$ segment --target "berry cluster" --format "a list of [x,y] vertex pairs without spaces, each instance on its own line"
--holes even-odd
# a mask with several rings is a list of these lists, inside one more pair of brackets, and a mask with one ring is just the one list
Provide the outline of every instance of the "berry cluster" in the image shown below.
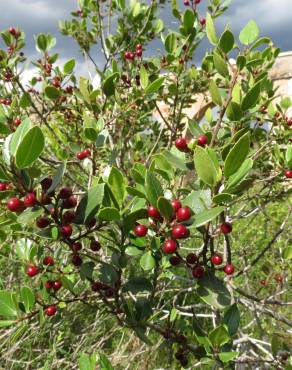
[[126,51],[124,56],[125,56],[126,61],[127,60],[132,61],[136,58],[135,57],[141,58],[143,53],[142,46],[141,44],[137,44],[136,46],[136,50],[134,52],[130,51]]

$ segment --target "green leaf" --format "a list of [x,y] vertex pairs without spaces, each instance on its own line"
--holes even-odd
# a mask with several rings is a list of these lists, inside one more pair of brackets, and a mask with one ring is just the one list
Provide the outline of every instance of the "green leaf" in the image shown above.
[[57,168],[53,177],[51,186],[49,188],[46,193],[49,194],[54,191],[61,182],[63,177],[66,170],[66,162],[62,162]]
[[196,171],[199,178],[201,180],[205,183],[212,187],[216,185],[217,181],[217,172],[214,164],[210,156],[206,150],[201,147],[197,146],[195,149],[194,156],[194,162]]
[[198,281],[198,287],[197,292],[201,299],[208,304],[218,309],[223,309],[227,306],[229,306],[231,302],[231,298],[230,294],[223,281],[215,276],[211,271],[206,271],[202,277]]
[[[99,354],[99,358],[98,362],[100,366],[99,369],[100,370],[114,370],[114,369],[111,364],[108,358],[103,354]],[[95,365],[94,368],[93,370],[95,369]]]
[[161,77],[157,79],[156,80],[149,84],[145,90],[146,95],[147,94],[150,94],[155,92],[159,90],[159,89],[162,85],[164,81],[165,77]]
[[292,245],[291,245],[287,247],[283,250],[283,257],[285,260],[289,260],[292,259]]
[[206,19],[206,30],[207,36],[211,44],[216,45],[217,45],[218,41],[218,37],[217,37],[215,28],[213,20],[210,14],[208,13],[207,12]]
[[224,31],[220,38],[219,42],[219,46],[221,50],[225,53],[227,53],[233,49],[234,43],[235,41],[234,36],[231,31],[227,29],[227,30]]
[[249,153],[250,145],[250,135],[251,134],[247,133],[241,137],[232,148],[229,152],[224,163],[224,174],[226,178],[227,178],[234,174],[241,166]]
[[144,90],[147,88],[149,81],[148,73],[145,67],[142,65],[140,69],[140,81],[141,85]]
[[215,68],[218,72],[218,73],[224,77],[228,77],[229,75],[229,73],[227,65],[225,61],[218,53],[214,53],[213,58]]
[[124,285],[122,289],[124,291],[129,291],[135,294],[139,292],[146,291],[150,291],[152,290],[152,286],[151,281],[143,277],[136,277],[127,281]]
[[239,55],[236,60],[236,64],[238,68],[240,71],[245,67],[246,63],[246,57],[242,55]]
[[11,140],[9,144],[9,149],[11,156],[13,156],[15,157],[17,149],[24,137],[31,127],[32,125],[31,121],[27,118],[18,126],[16,130],[12,136]]
[[292,166],[292,145],[289,145],[287,148],[285,156],[285,160],[287,164],[288,167]]
[[230,337],[228,332],[225,326],[221,325],[211,331],[208,336],[214,348],[218,348],[223,345],[229,342],[230,341]]
[[14,325],[18,324],[17,323],[17,321],[13,320],[0,320],[0,328],[6,327]]
[[221,352],[223,353],[219,353],[218,356],[221,361],[225,363],[227,363],[236,358],[239,356],[239,352]]
[[223,103],[222,100],[219,89],[218,88],[215,82],[216,81],[211,80],[210,83],[210,92],[212,100],[216,105],[222,106]]
[[0,316],[5,317],[3,318],[16,317],[17,315],[17,311],[18,313],[17,307],[15,301],[16,301],[16,297],[15,293],[11,293],[6,291],[0,291]]
[[195,214],[199,214],[202,212],[211,208],[212,202],[210,189],[205,189],[207,190],[203,190],[193,191],[186,197],[182,200],[182,205],[184,206],[188,206]]
[[125,198],[126,194],[126,181],[122,173],[116,167],[112,167],[108,180],[108,184],[119,206],[121,207]]
[[253,166],[253,160],[249,158],[245,160],[237,171],[231,176],[230,176],[226,185],[226,188],[227,190],[233,187],[234,187],[243,180]]
[[75,59],[72,59],[65,63],[65,64],[63,68],[63,72],[66,74],[68,74],[72,73],[75,67],[76,61],[75,63]]
[[162,187],[160,183],[153,172],[147,171],[145,185],[145,192],[150,204],[155,207],[157,207],[158,198],[164,196]]
[[98,184],[98,185],[90,189],[87,194],[84,195],[77,207],[76,214],[75,223],[79,224],[83,224],[95,216],[100,205],[102,204],[104,196],[104,184]]
[[107,77],[102,86],[103,91],[107,97],[108,97],[114,94],[115,90],[115,81],[119,74],[120,73],[116,72],[114,73],[108,77]]
[[45,142],[44,140],[44,136],[41,129],[39,127],[35,126],[28,131],[23,138],[17,148],[15,157],[15,161],[17,168],[21,169],[27,167],[33,163],[40,155],[43,151]]
[[26,92],[22,94],[19,102],[19,106],[24,109],[30,106],[31,104],[31,98],[29,93]]
[[169,33],[166,38],[164,43],[166,51],[171,54],[174,53],[177,47],[177,43],[176,36],[174,33]]
[[56,100],[60,97],[61,93],[60,89],[58,89],[52,86],[47,86],[45,89],[45,94],[48,98],[52,100]]
[[137,210],[130,213],[124,217],[123,222],[123,228],[125,233],[126,233],[133,229],[137,221],[143,219],[148,219],[147,210],[144,208],[140,209],[137,209]]
[[179,169],[183,171],[187,171],[188,169],[185,163],[185,160],[182,159],[174,154],[170,151],[165,150],[162,154],[167,160],[174,168]]
[[130,246],[126,248],[125,253],[130,256],[138,256],[142,254],[143,254],[143,250],[142,250],[138,248],[133,246]]
[[42,33],[38,35],[36,39],[36,47],[37,51],[42,52],[46,52],[47,50],[48,44],[47,40],[47,36],[44,34]]
[[140,259],[140,264],[143,269],[143,270],[147,271],[153,269],[155,266],[155,260],[153,256],[151,251],[148,251],[142,255]]
[[95,265],[94,262],[90,261],[91,262],[86,262],[81,265],[80,270],[80,277],[83,281],[87,279],[90,280],[92,280],[92,276]]
[[228,203],[232,201],[233,198],[232,195],[231,195],[227,193],[222,193],[215,195],[213,198],[213,202],[216,204]]
[[90,95],[88,87],[88,79],[84,78],[85,77],[80,77],[79,84],[79,88],[82,95],[84,99],[87,103],[90,103]]
[[256,105],[260,95],[261,91],[261,81],[260,81],[252,87],[244,97],[242,101],[241,107],[243,111],[245,111],[252,108]]
[[259,30],[257,25],[254,20],[250,20],[246,26],[244,27],[240,33],[239,38],[240,42],[244,45],[249,45],[253,43],[258,37],[259,35]]
[[192,218],[193,221],[192,226],[197,228],[198,227],[204,225],[209,222],[215,218],[224,211],[225,208],[222,206],[218,207],[217,207],[206,210],[196,215]]
[[90,355],[83,353],[80,357],[78,362],[79,364],[79,370],[95,370],[96,366],[96,357],[94,354],[90,356]]
[[188,9],[185,10],[183,17],[183,24],[184,28],[188,34],[193,29],[195,20],[195,16],[194,11],[188,8]]
[[32,290],[28,287],[25,286],[21,288],[20,292],[20,296],[21,300],[24,305],[26,313],[27,311],[28,313],[33,306],[34,306],[35,302],[35,296]]
[[166,198],[160,197],[159,198],[157,203],[158,209],[159,211],[162,216],[167,219],[170,220],[173,215],[173,211],[174,212],[170,202]]
[[34,222],[36,219],[44,213],[44,210],[41,208],[32,208],[34,209],[29,208],[25,210],[17,217],[17,222],[27,224]]
[[243,116],[243,113],[241,109],[240,105],[235,102],[231,101],[228,105],[226,112],[226,114],[229,120],[232,121],[240,121]]
[[100,220],[109,221],[115,221],[120,219],[120,215],[119,211],[115,208],[110,207],[106,207],[99,211],[98,216],[98,217]]
[[233,304],[227,309],[224,315],[223,320],[222,322],[227,326],[230,337],[236,334],[239,327],[240,319],[240,313],[238,308],[236,304]]

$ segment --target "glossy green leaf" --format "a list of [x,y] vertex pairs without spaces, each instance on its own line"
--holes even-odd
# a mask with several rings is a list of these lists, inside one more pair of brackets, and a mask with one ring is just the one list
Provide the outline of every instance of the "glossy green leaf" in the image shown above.
[[260,96],[261,90],[261,82],[258,82],[257,84],[252,87],[244,97],[242,101],[241,107],[243,111],[245,111],[254,107],[257,103]]
[[48,44],[47,40],[47,36],[43,33],[42,33],[38,35],[36,39],[36,47],[37,51],[42,52],[46,52],[47,50]]
[[0,316],[4,317],[5,318],[16,317],[18,312],[15,301],[16,299],[16,295],[13,293],[12,293],[5,291],[0,291]]
[[246,159],[235,173],[231,176],[229,178],[226,185],[226,189],[228,189],[234,187],[243,180],[248,173],[251,169],[253,167],[253,163],[252,159],[248,158],[250,159]]
[[287,247],[283,250],[283,257],[285,260],[289,260],[292,259],[292,245],[291,245]]
[[46,193],[49,194],[54,191],[61,182],[66,170],[66,162],[62,162],[57,168],[53,177],[51,186],[49,188]]
[[108,184],[119,206],[121,207],[125,198],[126,194],[126,180],[123,175],[121,171],[115,167],[112,167],[108,180]]
[[184,28],[188,33],[193,29],[195,20],[195,15],[193,11],[193,10],[189,9],[186,9],[183,15],[183,24]]
[[166,38],[164,43],[166,51],[171,54],[174,53],[177,47],[177,43],[176,36],[174,33],[169,33]]
[[52,100],[56,100],[61,96],[61,92],[60,89],[58,89],[52,86],[47,86],[45,89],[45,94],[48,98]]
[[165,77],[160,77],[148,85],[146,89],[145,88],[145,93],[148,94],[154,93],[154,92],[158,91],[163,84]]
[[187,171],[188,169],[185,163],[185,160],[177,156],[173,153],[170,151],[165,151],[167,150],[163,151],[163,155],[167,160],[174,168],[179,169],[183,171]]
[[72,73],[75,67],[76,61],[75,63],[75,59],[72,59],[65,63],[65,64],[63,68],[63,72],[66,74],[68,74]]
[[[99,366],[99,370],[114,370],[114,369],[111,364],[108,358],[103,354],[99,354],[99,358],[98,360]],[[94,368],[93,370],[96,368],[94,366]],[[90,370],[89,368],[88,370]]]
[[143,89],[146,89],[148,85],[149,81],[148,73],[145,67],[142,65],[140,69],[140,82]]
[[229,152],[224,163],[224,174],[226,178],[227,178],[234,174],[241,166],[245,160],[249,153],[250,147],[250,135],[251,134],[247,133],[241,137],[235,144]]
[[146,291],[151,291],[152,289],[152,285],[150,281],[144,277],[136,277],[127,281],[124,285],[122,289],[124,290],[122,291],[130,291],[135,294],[139,292]]
[[286,150],[285,156],[285,160],[287,164],[288,168],[289,167],[291,166],[292,168],[292,145],[289,145]]
[[225,53],[227,53],[233,49],[234,43],[235,41],[234,36],[231,31],[227,29],[227,30],[224,31],[220,38],[219,42],[219,46],[221,50]]
[[244,27],[240,33],[239,38],[240,42],[244,45],[249,45],[253,43],[258,37],[259,35],[259,30],[257,25],[254,20],[250,20],[246,26]]
[[158,209],[161,215],[165,218],[169,220],[170,220],[173,215],[173,211],[174,212],[172,207],[170,201],[163,197],[159,197],[157,204]]
[[209,334],[209,336],[208,336],[214,348],[218,348],[223,345],[229,342],[230,341],[230,337],[228,332],[225,326],[221,325],[212,330]]
[[219,359],[223,362],[226,363],[231,362],[229,361],[233,360],[239,356],[239,352],[223,352],[218,354]]
[[197,214],[192,218],[193,224],[192,222],[192,227],[198,227],[204,225],[209,222],[216,218],[218,215],[224,211],[224,207],[216,207],[204,211]]
[[159,181],[153,172],[147,171],[145,185],[145,190],[147,198],[152,206],[157,207],[158,198],[163,196],[163,190],[161,185]]
[[44,137],[42,130],[36,126],[27,131],[17,148],[15,159],[15,164],[19,169],[24,168],[29,166],[39,157],[43,150],[45,142]]
[[214,53],[213,58],[215,69],[216,69],[218,73],[224,77],[228,77],[229,75],[229,73],[226,61],[217,53]]
[[218,41],[218,37],[217,37],[215,28],[213,20],[210,14],[208,13],[207,12],[206,19],[206,30],[207,36],[211,44],[216,45],[217,45]]
[[243,116],[243,113],[241,108],[240,105],[235,102],[231,101],[228,105],[226,112],[226,114],[229,120],[232,121],[240,121]]
[[118,210],[114,208],[108,207],[101,209],[98,214],[98,218],[101,220],[108,221],[116,221],[120,219],[120,214]]
[[9,144],[9,150],[11,155],[13,156],[17,155],[16,154],[17,149],[24,137],[31,127],[32,126],[32,122],[28,119],[25,119],[17,128],[15,132],[13,134],[11,138],[11,140]]
[[79,224],[83,224],[95,216],[97,212],[99,207],[102,203],[104,196],[104,184],[99,184],[89,190],[83,197],[79,203],[77,207],[76,214],[75,223]]
[[119,74],[120,73],[116,72],[114,73],[108,77],[107,77],[102,86],[103,91],[107,97],[108,97],[114,94],[115,90],[115,81]]
[[188,206],[195,214],[199,214],[202,212],[211,208],[212,203],[211,194],[211,190],[209,189],[205,189],[207,190],[203,190],[193,191],[182,200],[182,205],[184,206]]
[[216,185],[217,181],[217,172],[213,162],[210,156],[206,150],[198,146],[197,146],[194,153],[194,162],[196,171],[199,178],[201,180],[208,185],[212,187]]
[[153,269],[155,266],[155,260],[153,256],[151,251],[148,251],[142,255],[140,259],[140,264],[143,270],[146,271]]
[[237,305],[235,303],[228,308],[224,314],[223,320],[222,322],[227,326],[230,337],[236,334],[239,327],[240,319],[240,313]]
[[28,287],[25,286],[21,288],[20,292],[20,296],[21,300],[24,305],[26,312],[29,312],[32,307],[34,306],[35,302],[35,296],[32,290]]
[[79,370],[95,370],[96,366],[96,355],[90,355],[83,353],[80,357],[78,362],[79,364]]
[[210,92],[212,100],[216,105],[222,106],[223,103],[220,92],[215,82],[216,81],[211,80],[210,83]]

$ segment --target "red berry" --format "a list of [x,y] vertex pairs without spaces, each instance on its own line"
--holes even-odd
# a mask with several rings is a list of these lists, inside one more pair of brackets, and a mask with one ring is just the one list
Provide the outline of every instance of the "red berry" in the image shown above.
[[8,183],[0,183],[0,191],[6,191],[8,187],[7,184]]
[[39,217],[36,222],[36,225],[40,228],[45,228],[50,224],[50,220],[45,216],[41,216],[43,217]]
[[91,289],[95,292],[102,290],[106,287],[105,286],[103,283],[97,282],[93,282],[91,286]]
[[66,211],[62,216],[62,222],[63,224],[67,224],[73,222],[75,219],[75,212],[73,211]]
[[125,59],[128,60],[130,59],[130,52],[126,51],[128,52],[125,52]]
[[134,60],[135,58],[135,53],[134,52],[130,52],[129,54],[129,58],[130,60]]
[[72,261],[71,259],[73,265],[78,266],[80,266],[82,264],[82,260],[80,256],[78,254],[74,254],[72,257]]
[[171,254],[175,252],[178,246],[176,241],[172,239],[169,239],[165,241],[163,245],[163,251],[168,254]]
[[232,275],[234,271],[234,266],[232,264],[228,264],[224,267],[224,271],[226,275]]
[[44,265],[53,266],[54,264],[54,260],[52,256],[46,256],[45,258],[44,256],[43,263]]
[[46,315],[49,316],[53,316],[55,315],[57,311],[57,307],[54,305],[50,305],[52,306],[47,307],[45,311]]
[[178,200],[172,200],[171,203],[173,210],[176,212],[182,207],[181,202]]
[[39,270],[37,266],[33,264],[29,264],[31,265],[27,266],[26,270],[26,274],[31,277],[33,277],[38,274]]
[[202,265],[198,265],[192,269],[192,273],[193,277],[197,278],[201,278],[203,276],[204,272],[204,267]]
[[156,207],[150,206],[149,206],[147,210],[148,216],[155,219],[161,219],[161,216],[158,210],[159,209],[154,208]]
[[15,36],[17,33],[16,29],[13,27],[9,27],[8,32],[13,36]]
[[83,152],[87,158],[88,157],[91,156],[91,151],[89,149],[85,149]]
[[83,151],[82,152],[78,152],[76,155],[77,159],[82,160],[86,158],[86,157]]
[[178,150],[183,152],[187,152],[189,150],[187,144],[187,142],[185,138],[180,137],[175,140],[175,145]]
[[177,220],[182,222],[183,221],[187,221],[191,216],[191,212],[190,208],[186,206],[187,207],[181,207],[176,213],[176,218]]
[[45,288],[45,289],[49,290],[53,288],[53,281],[51,280],[47,280],[49,281],[46,281],[44,286]]
[[18,127],[21,123],[21,119],[19,118],[15,118],[13,122],[16,127]]
[[172,266],[176,266],[180,264],[181,260],[180,257],[173,255],[175,256],[171,256],[169,260],[169,261]]
[[62,282],[59,280],[55,280],[53,283],[53,288],[56,292],[57,291],[62,287]]
[[63,208],[67,209],[74,208],[76,207],[77,203],[77,199],[76,197],[72,195],[73,196],[71,196],[63,201]]
[[137,44],[136,46],[136,50],[141,50],[142,48],[142,44]]
[[19,199],[15,197],[8,200],[7,204],[7,208],[12,212],[18,212],[22,211],[24,206],[23,202]]
[[284,278],[282,275],[278,274],[276,275],[275,276],[275,280],[279,283],[281,284],[282,282],[283,284]]
[[86,225],[88,228],[93,228],[96,224],[97,221],[96,218],[91,219],[88,223],[87,221]]
[[48,178],[44,178],[41,182],[41,186],[44,191],[47,191],[50,187],[52,184],[52,178],[50,177],[46,177]]
[[260,283],[261,285],[266,286],[267,285],[267,281],[264,279],[265,280],[261,280]]
[[285,173],[285,177],[288,178],[292,178],[292,170],[286,170]]
[[144,237],[147,233],[148,229],[145,225],[141,224],[139,225],[137,225],[134,230],[135,235],[139,237]]
[[72,189],[69,187],[65,187],[61,189],[59,193],[59,197],[62,199],[68,199],[71,195],[72,197]]
[[65,93],[72,94],[73,90],[73,86],[67,86],[65,90],[67,92]]
[[230,223],[226,222],[220,225],[221,232],[224,234],[227,234],[232,232],[232,225]]
[[189,235],[189,231],[186,227],[186,226],[182,224],[178,224],[174,226],[173,225],[172,232],[172,237],[176,239],[180,239],[187,238]]
[[211,257],[211,261],[214,265],[218,265],[222,264],[223,260],[221,256],[216,254],[215,254]]
[[142,49],[140,49],[136,51],[136,55],[137,57],[141,57],[143,52]]
[[114,292],[113,288],[110,287],[106,289],[105,292],[106,297],[110,298],[113,297],[114,293]]
[[64,225],[62,226],[60,232],[61,230],[61,236],[62,234],[63,238],[69,238],[72,234],[73,230],[71,225],[67,224],[69,225]]
[[79,242],[74,242],[71,247],[72,251],[75,253],[79,252],[82,248],[82,244]]
[[200,23],[203,27],[206,23],[206,19],[203,17],[201,17],[200,19]]
[[197,140],[198,145],[202,147],[203,147],[208,143],[208,139],[207,136],[203,135],[200,135]]
[[33,207],[35,206],[37,202],[36,195],[34,192],[31,192],[27,194],[24,199],[24,203],[25,207]]
[[99,251],[101,249],[101,245],[98,241],[94,240],[92,240],[90,244],[90,249],[95,252]]
[[196,263],[198,258],[197,258],[196,254],[192,253],[191,253],[187,255],[186,259],[187,263],[192,265]]
[[201,0],[195,0],[195,4],[200,4]]
[[189,6],[190,4],[189,0],[184,0],[184,2],[183,2],[185,6]]
[[48,195],[47,196],[45,192],[43,192],[42,191],[40,200],[41,204],[46,205],[50,204],[51,203],[51,199]]

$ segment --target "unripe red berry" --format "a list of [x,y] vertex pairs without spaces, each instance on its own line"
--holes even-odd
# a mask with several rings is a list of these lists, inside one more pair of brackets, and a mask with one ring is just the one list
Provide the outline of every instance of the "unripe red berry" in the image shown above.
[[39,270],[37,266],[33,264],[29,264],[31,265],[27,266],[26,270],[26,274],[30,277],[33,277],[38,274]]
[[203,135],[200,135],[197,140],[198,145],[202,147],[203,147],[208,143],[208,139],[207,136]]
[[221,256],[216,254],[215,254],[211,257],[211,261],[214,265],[218,265],[222,264],[223,260]]
[[66,211],[62,216],[62,223],[65,224],[71,223],[75,220],[75,216],[76,216],[74,211]]
[[43,263],[44,265],[53,266],[54,264],[54,260],[52,256],[46,256],[45,258],[44,256]]
[[72,257],[72,261],[71,259],[73,265],[78,266],[80,266],[82,264],[82,260],[80,256],[78,254],[74,254]]
[[220,225],[220,229],[223,234],[227,234],[232,232],[232,225],[230,223],[226,222]]
[[171,203],[173,210],[176,212],[182,207],[181,202],[178,200],[172,200]]
[[178,246],[176,241],[172,239],[169,239],[165,241],[163,245],[163,251],[167,254],[171,254],[175,252]]
[[8,32],[13,36],[15,36],[17,32],[15,28],[13,27],[9,27]]
[[36,225],[40,228],[45,228],[50,224],[50,220],[45,216],[41,216],[43,217],[39,217],[36,222]]
[[143,237],[147,234],[148,230],[148,229],[145,225],[141,224],[135,227],[134,232],[137,237]]
[[101,244],[96,240],[92,240],[90,244],[90,249],[95,252],[99,251],[101,248]]
[[147,213],[149,217],[156,219],[160,219],[161,217],[160,213],[159,213],[158,209],[154,208],[156,207],[150,206],[149,206],[147,210]]
[[71,196],[63,201],[63,208],[66,209],[75,208],[77,204],[77,199],[76,197],[72,195],[73,196]]
[[292,170],[286,170],[285,173],[285,177],[288,178],[292,178]]
[[79,242],[74,242],[71,246],[72,251],[75,253],[79,252],[82,248],[82,244]]
[[172,266],[177,266],[179,265],[181,261],[180,257],[173,255],[175,256],[171,256],[169,260],[169,261]]
[[206,19],[203,17],[201,17],[200,20],[200,24],[203,26],[205,26],[206,22]]
[[192,253],[191,253],[187,255],[186,260],[187,263],[192,265],[196,263],[198,258],[197,258],[196,254]]
[[192,273],[193,277],[197,278],[201,278],[203,276],[204,272],[204,267],[202,265],[198,265],[192,269]]
[[2,183],[1,181],[0,186],[0,191],[6,191],[8,187],[7,184],[8,183]]
[[187,144],[187,140],[185,138],[181,137],[175,140],[175,145],[178,150],[183,152],[187,152],[189,150]]
[[8,200],[7,204],[7,208],[12,212],[19,212],[23,210],[24,206],[23,202],[19,199],[15,197]]
[[59,193],[59,197],[62,199],[68,199],[71,195],[72,197],[72,189],[69,187],[65,187],[61,189]]
[[234,271],[234,266],[232,264],[228,264],[224,267],[224,271],[226,275],[232,275]]
[[19,118],[15,118],[13,122],[14,124],[14,126],[18,127],[21,123],[21,119]]
[[176,239],[180,239],[187,238],[189,235],[189,231],[186,227],[186,226],[182,224],[178,224],[174,226],[173,225],[172,232],[172,237]]
[[37,202],[36,195],[34,192],[31,192],[27,194],[24,199],[24,203],[25,207],[33,207],[35,206]]
[[57,291],[62,287],[62,282],[60,280],[57,280],[53,281],[53,288],[56,292]]
[[69,238],[72,234],[73,230],[71,225],[67,224],[69,225],[64,225],[62,226],[60,232],[61,230],[61,236],[62,234],[63,238]]
[[176,219],[181,222],[183,221],[187,221],[191,216],[191,212],[190,208],[186,206],[187,207],[181,207],[176,213]]
[[50,317],[50,316],[54,316],[55,315],[57,311],[57,307],[54,305],[50,305],[52,306],[47,307],[45,310],[46,315]]
[[44,285],[45,289],[49,290],[53,288],[53,281],[51,280],[47,280],[49,281],[46,281]]

